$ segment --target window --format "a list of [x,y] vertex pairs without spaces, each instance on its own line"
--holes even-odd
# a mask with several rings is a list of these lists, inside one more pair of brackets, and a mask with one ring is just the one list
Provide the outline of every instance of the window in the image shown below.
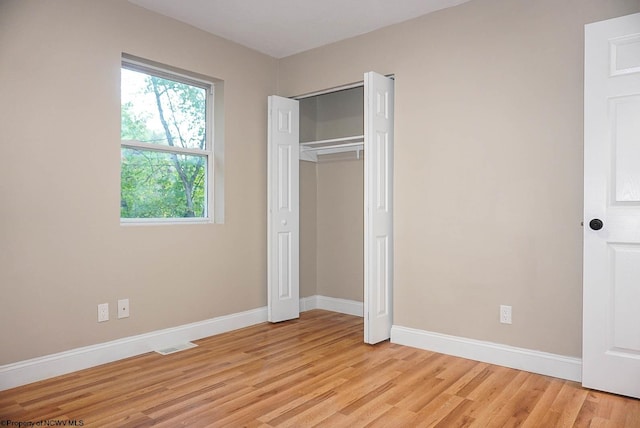
[[145,63],[124,58],[121,69],[121,200],[120,209],[122,222],[166,221],[175,222],[199,222],[212,220],[214,150],[213,152],[213,87],[212,83]]

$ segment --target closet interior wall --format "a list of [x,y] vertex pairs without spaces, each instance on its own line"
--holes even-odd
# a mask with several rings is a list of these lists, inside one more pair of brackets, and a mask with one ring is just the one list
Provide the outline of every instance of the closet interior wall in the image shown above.
[[[300,161],[300,298],[317,295],[363,302],[364,266],[364,151],[358,154],[354,151],[317,156],[318,162]],[[300,99],[300,139],[301,143],[363,134],[364,108],[362,86],[351,89]]]

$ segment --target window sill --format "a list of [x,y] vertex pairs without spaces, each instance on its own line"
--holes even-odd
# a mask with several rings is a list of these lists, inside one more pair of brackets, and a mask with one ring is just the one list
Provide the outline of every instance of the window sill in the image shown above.
[[120,226],[147,226],[170,225],[182,225],[205,224],[212,224],[215,222],[210,218],[151,218],[147,219],[145,218],[127,219],[120,218]]

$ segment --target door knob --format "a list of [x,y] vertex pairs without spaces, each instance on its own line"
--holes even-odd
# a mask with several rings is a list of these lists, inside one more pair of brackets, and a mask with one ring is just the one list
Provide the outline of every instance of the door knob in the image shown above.
[[597,219],[592,219],[589,223],[589,227],[593,230],[597,231],[603,228],[603,224],[602,220],[595,218]]

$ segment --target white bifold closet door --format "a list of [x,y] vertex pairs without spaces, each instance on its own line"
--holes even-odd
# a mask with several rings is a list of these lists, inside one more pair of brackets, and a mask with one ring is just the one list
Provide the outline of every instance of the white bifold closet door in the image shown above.
[[365,76],[365,120],[364,129],[365,141],[364,180],[365,184],[364,201],[365,208],[364,227],[364,342],[374,344],[390,338],[392,323],[393,249],[393,152],[394,80],[373,72],[367,72]]
[[[365,154],[364,255],[364,342],[374,344],[389,338],[392,324],[393,256],[393,142],[394,86],[393,80],[377,73],[369,72],[364,75]],[[297,318],[299,314],[299,147],[299,128],[298,101],[276,96],[269,96],[268,160],[268,321],[275,322]]]
[[299,221],[299,103],[295,100],[271,95],[268,99],[268,249],[268,320],[273,323],[299,317],[299,238],[300,234]]

